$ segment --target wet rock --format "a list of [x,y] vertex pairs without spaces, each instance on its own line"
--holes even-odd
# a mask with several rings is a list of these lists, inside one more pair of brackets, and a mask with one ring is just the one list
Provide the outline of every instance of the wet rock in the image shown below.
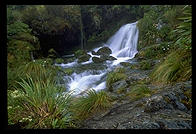
[[186,106],[178,101],[175,102],[177,109],[184,111],[185,111],[189,110],[185,107]]
[[125,67],[131,66],[132,64],[128,62],[122,62],[119,64]]
[[160,127],[160,125],[158,123],[154,122],[150,122],[148,123],[144,123],[142,126],[143,129],[159,129]]
[[91,51],[92,55],[98,55],[97,52],[93,51],[92,52]]
[[88,54],[87,54],[80,56],[78,59],[78,63],[89,61],[89,60],[91,56]]
[[106,59],[108,60],[112,60],[110,61],[116,60],[118,59],[114,58],[116,57],[110,56]]
[[113,52],[112,51],[109,47],[104,47],[100,48],[97,52],[98,55],[109,55]]
[[111,86],[113,90],[125,89],[128,85],[125,80],[121,80],[119,81],[118,81],[112,84],[112,86]]
[[95,63],[102,63],[106,60],[101,58],[96,57],[92,57],[92,61]]

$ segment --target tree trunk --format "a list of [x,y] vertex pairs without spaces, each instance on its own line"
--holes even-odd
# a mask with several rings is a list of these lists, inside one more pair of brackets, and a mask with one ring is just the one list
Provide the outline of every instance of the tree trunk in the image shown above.
[[81,49],[85,49],[85,36],[83,28],[82,14],[82,5],[80,5],[80,26],[81,40]]

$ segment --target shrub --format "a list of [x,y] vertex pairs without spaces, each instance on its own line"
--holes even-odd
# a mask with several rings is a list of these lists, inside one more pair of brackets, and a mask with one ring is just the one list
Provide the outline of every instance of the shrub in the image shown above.
[[106,84],[106,85],[109,91],[110,91],[114,90],[112,89],[112,85],[113,83],[123,79],[126,79],[127,77],[127,75],[123,73],[115,72],[111,72],[107,75]]
[[105,91],[101,91],[97,92],[95,90],[91,89],[92,90],[87,91],[87,93],[83,96],[79,98],[76,100],[72,109],[73,109],[74,113],[76,119],[81,120],[85,119],[93,115],[94,114],[105,110],[111,106],[111,99]]
[[[70,102],[71,98],[70,93],[64,93],[64,89],[56,86],[56,84],[53,80],[49,78],[44,82],[40,80],[35,82],[34,82],[30,76],[29,75],[27,80],[22,79],[22,82],[18,82],[21,86],[21,88],[17,88],[18,93],[19,92],[23,94],[17,99],[20,101],[20,108],[21,106],[23,110],[22,113],[23,119],[20,120],[20,122],[24,122],[28,123],[27,128],[64,128],[69,127],[72,122],[72,116],[70,110],[69,112]],[[28,117],[31,117],[31,121],[26,122]]]

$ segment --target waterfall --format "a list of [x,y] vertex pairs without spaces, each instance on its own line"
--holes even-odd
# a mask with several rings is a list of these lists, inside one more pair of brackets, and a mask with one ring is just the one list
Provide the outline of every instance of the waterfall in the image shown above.
[[137,47],[138,37],[139,31],[136,25],[137,23],[136,21],[135,23],[131,23],[124,25],[108,40],[106,44],[108,44],[109,47],[112,51],[112,55],[116,57],[127,57],[134,58],[135,54],[137,54]]
[[[121,62],[124,62],[134,58],[135,54],[137,54],[137,47],[138,37],[139,31],[137,27],[137,22],[133,23],[130,23],[122,26],[104,45],[105,46],[109,47],[112,51],[111,57],[112,56],[113,56],[117,58],[117,60],[111,61],[109,61],[105,63],[101,63],[100,65],[103,64],[107,67],[101,70],[84,70],[83,72],[75,73],[74,73],[70,76],[65,76],[64,78],[67,83],[68,90],[74,90],[76,96],[77,95],[90,88],[92,88],[96,90],[96,91],[101,90],[106,88],[106,77],[108,72],[110,71],[117,65]],[[77,70],[78,69],[86,65],[90,67],[93,62],[91,57],[89,61],[78,64],[77,61],[65,64],[60,64],[61,67],[66,68],[70,68],[70,67]],[[102,47],[98,47],[100,48],[95,48],[94,51],[96,51]],[[96,56],[91,54],[91,52],[87,53],[91,55],[92,56]]]

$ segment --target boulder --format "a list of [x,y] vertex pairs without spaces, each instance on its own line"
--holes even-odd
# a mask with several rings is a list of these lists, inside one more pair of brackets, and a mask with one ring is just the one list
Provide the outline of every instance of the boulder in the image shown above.
[[93,51],[92,52],[91,51],[92,55],[98,55],[97,52]]
[[78,58],[78,63],[85,62],[89,60],[91,56],[92,55],[86,54],[82,55]]
[[101,58],[96,57],[92,57],[93,62],[96,63],[102,63],[106,60]]
[[115,57],[111,56],[109,56],[108,60],[117,60]]
[[110,48],[106,47],[103,47],[101,48],[97,51],[98,56],[99,55],[109,55],[113,52],[112,51]]
[[107,55],[102,55],[99,57],[105,61],[108,60],[112,61],[113,60],[117,60],[115,57]]

